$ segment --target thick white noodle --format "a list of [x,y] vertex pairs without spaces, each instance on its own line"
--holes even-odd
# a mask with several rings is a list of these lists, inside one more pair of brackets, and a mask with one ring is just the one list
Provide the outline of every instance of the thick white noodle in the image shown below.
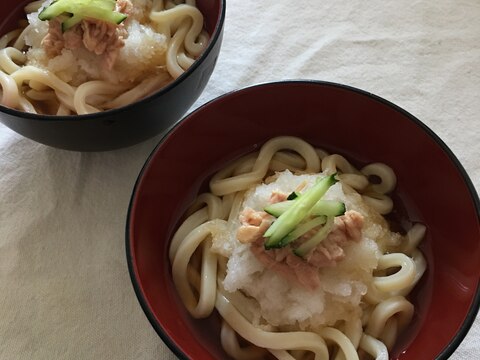
[[76,89],[74,97],[74,106],[77,114],[82,115],[101,111],[88,103],[88,97],[95,95],[102,94],[107,94],[113,97],[115,96],[124,89],[121,85],[115,84],[110,83],[105,81],[94,80],[82,84]]
[[36,114],[36,110],[35,107],[30,103],[32,102],[28,101],[25,97],[19,97],[19,105],[20,107],[24,112]]
[[344,157],[338,154],[333,154],[328,156],[327,156],[322,159],[322,171],[327,171],[325,172],[332,173],[339,172],[353,174],[359,174],[359,171]]
[[167,69],[171,76],[175,79],[184,73],[184,69],[178,61],[178,54],[183,51],[183,46],[185,37],[190,27],[190,19],[184,19],[182,23],[176,31],[174,35],[170,41],[169,46],[167,51],[166,62]]
[[397,180],[394,171],[390,167],[385,164],[381,163],[372,163],[362,168],[361,171],[365,176],[376,176],[381,181],[377,184],[373,184],[370,186],[373,191],[380,194],[385,194],[391,192],[395,188]]
[[[210,246],[209,235],[218,229],[226,226],[226,222],[222,220],[210,220],[196,228],[186,236],[180,245],[174,257],[172,267],[173,279],[177,290],[183,302],[192,316],[196,318],[203,318],[209,316],[213,310],[215,301],[217,280],[217,257],[213,252],[207,251]],[[202,254],[203,254],[201,274],[202,279],[200,293],[200,297],[198,300],[193,292],[190,284],[185,276],[190,259],[195,251],[205,241],[205,243]]]
[[51,90],[47,91],[38,91],[34,89],[33,89],[26,91],[26,95],[31,99],[37,101],[46,101],[48,100],[55,101],[56,97],[55,92]]
[[342,173],[344,174],[339,174],[338,177],[342,182],[344,184],[349,186],[358,191],[360,191],[366,188],[369,184],[368,180],[365,176],[358,174]]
[[338,154],[334,154],[330,155],[327,155],[322,158],[322,171],[325,171],[329,173],[339,173],[338,178],[345,184],[357,190],[361,190],[365,188],[369,185],[368,179],[362,174],[346,159],[342,156]]
[[279,360],[296,360],[294,359],[296,358],[291,355],[285,350],[268,349],[270,350],[269,351],[273,356]]
[[18,37],[22,31],[22,29],[16,29],[4,35],[0,38],[0,49],[3,49],[7,47],[11,42],[13,40],[17,38],[19,38]]
[[103,104],[103,108],[108,109],[118,108],[126,104],[134,102],[139,100],[147,96],[163,86],[169,81],[170,77],[167,73],[163,73],[153,77],[145,79],[136,86],[127,91],[124,92],[111,100],[110,99]]
[[384,194],[369,193],[362,196],[363,201],[373,208],[379,213],[383,215],[387,214],[391,212],[393,208],[393,203],[392,199],[388,196]]
[[318,148],[316,148],[315,150],[317,154],[317,155],[320,159],[321,160],[322,160],[330,154],[326,151],[322,149]]
[[[185,19],[190,19],[189,23],[191,23],[183,37],[183,42],[186,50],[194,56],[199,56],[205,47],[205,42],[197,42],[202,31],[203,27],[203,17],[200,11],[194,6],[184,4],[180,4],[170,9],[162,11],[152,11],[149,18],[154,22],[161,23],[174,24],[178,22],[184,22]],[[203,36],[200,40],[204,40]]]
[[328,349],[322,337],[316,333],[300,331],[294,332],[269,332],[256,328],[241,315],[220,292],[217,292],[216,302],[215,306],[222,317],[240,336],[255,345],[263,348],[277,350],[294,350],[296,349],[312,351],[315,355],[315,360],[328,359]]
[[233,192],[247,189],[252,184],[259,182],[266,174],[271,160],[277,151],[284,150],[291,150],[296,152],[303,156],[306,162],[306,167],[303,171],[317,173],[320,169],[320,162],[314,148],[306,142],[294,137],[283,136],[272,139],[265,143],[259,153],[251,172],[227,178],[223,177],[229,175],[221,171],[214,175],[210,183],[211,192],[219,196]]
[[23,29],[15,40],[15,41],[12,46],[14,48],[15,48],[20,51],[25,48],[26,44],[25,43],[25,37],[28,31],[30,26],[28,26]]
[[236,332],[224,321],[222,321],[222,324],[220,337],[222,345],[228,355],[238,360],[260,360],[264,358],[267,350],[254,346],[240,347],[238,341]]
[[305,167],[305,161],[303,157],[298,155],[294,153],[289,153],[280,151],[275,154],[270,163],[269,170],[276,171],[282,171],[288,169],[293,172],[301,172]]
[[383,332],[386,326],[387,321],[395,315],[397,318],[399,328],[402,329],[411,321],[414,309],[412,304],[402,296],[394,296],[378,304],[371,314],[365,332],[373,337],[378,338]]
[[40,91],[48,90],[49,88],[49,87],[40,81],[34,80],[36,79],[31,79],[28,83],[29,87],[35,90]]
[[52,89],[63,93],[69,95],[73,101],[75,89],[53,74],[45,70],[40,69],[33,66],[28,65],[23,67],[11,74],[11,76],[15,81],[19,87],[25,82],[29,82],[33,79],[38,82],[42,83]]
[[57,111],[56,115],[61,116],[65,116],[70,115],[72,114],[71,110],[64,105],[65,104],[60,104]]
[[[157,23],[164,33],[173,35],[170,40],[167,52],[166,62],[168,71],[173,78],[177,78],[187,69],[193,64],[194,58],[198,57],[204,50],[207,44],[208,38],[202,30],[203,26],[203,17],[200,11],[194,6],[185,4],[181,4],[169,8],[156,5],[155,9],[160,8],[160,11],[151,11],[150,18],[153,22]],[[188,56],[185,51],[190,55]]]
[[413,225],[413,226],[407,233],[407,240],[402,250],[405,254],[411,255],[413,251],[417,248],[419,244],[423,239],[425,237],[426,229],[425,225],[418,223],[417,223]]
[[379,336],[380,340],[384,343],[388,350],[391,350],[398,336],[399,329],[398,325],[398,321],[396,317],[392,317],[387,320],[384,329],[381,335]]
[[[12,47],[9,47],[4,49],[0,50],[0,69],[5,73],[9,75],[16,71],[20,69],[21,66],[25,63],[26,59],[26,55],[19,50]],[[17,65],[20,63],[21,65]]]
[[410,287],[414,282],[416,271],[416,267],[414,261],[406,255],[402,253],[391,253],[389,254],[385,254],[381,256],[378,262],[377,270],[385,270],[391,268],[401,268],[396,272],[387,276],[378,276],[374,277],[374,285],[380,290],[384,292],[389,292],[398,291]]
[[[354,348],[358,349],[360,341],[362,337],[363,333],[362,321],[358,318],[353,318],[350,320],[345,322],[342,328],[343,333],[347,336]],[[343,352],[338,352],[335,357],[335,360],[346,360],[345,353]]]
[[348,337],[339,330],[331,327],[327,327],[321,330],[320,334],[327,343],[330,342],[334,343],[340,348],[346,359],[353,360],[359,360],[358,354],[355,347],[352,343]]
[[410,285],[399,291],[396,291],[395,294],[398,295],[407,296],[419,281],[423,275],[426,270],[427,264],[426,260],[420,250],[414,249],[411,256],[415,265],[415,276],[413,280]]
[[177,230],[171,242],[169,250],[169,257],[171,262],[173,263],[174,257],[177,251],[180,244],[189,233],[197,227],[208,220],[208,208],[202,208],[191,215],[185,220]]
[[360,348],[372,356],[376,360],[387,360],[389,359],[387,347],[380,341],[371,336],[364,334],[362,337],[360,344]]
[[14,79],[13,79],[8,75],[0,71],[0,83],[2,90],[1,104],[8,107],[13,108],[19,108],[20,98],[18,87],[17,84]]

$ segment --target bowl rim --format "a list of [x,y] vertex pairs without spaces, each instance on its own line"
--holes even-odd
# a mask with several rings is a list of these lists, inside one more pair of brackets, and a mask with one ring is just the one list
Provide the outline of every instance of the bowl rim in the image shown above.
[[[330,87],[350,91],[369,98],[388,106],[402,114],[413,123],[418,126],[443,150],[462,178],[470,194],[478,218],[480,221],[480,200],[474,185],[465,169],[454,153],[440,137],[424,123],[407,111],[392,102],[370,92],[348,85],[329,81],[305,79],[291,79],[259,83],[227,92],[203,104],[193,111],[185,116],[165,132],[147,158],[135,182],[128,208],[125,232],[127,265],[134,290],[141,307],[150,323],[162,340],[177,357],[182,360],[190,359],[173,341],[159,322],[157,322],[155,316],[149,307],[148,302],[143,293],[138,279],[131,246],[133,244],[130,235],[132,215],[140,185],[144,175],[151,165],[151,161],[159,148],[178,127],[198,112],[212,103],[240,93],[246,93],[261,87],[280,86],[290,86],[295,84]],[[469,331],[475,319],[480,307],[480,281],[479,279],[472,302],[459,329],[453,338],[447,343],[435,360],[447,360],[459,346]]]
[[[10,108],[0,104],[0,113],[5,113],[9,115],[36,121],[60,121],[73,120],[77,121],[103,118],[106,116],[114,116],[118,113],[138,106],[142,106],[147,103],[177,87],[187,79],[206,59],[216,45],[223,31],[226,13],[226,0],[219,0],[219,16],[207,47],[188,69],[178,77],[154,93],[135,102],[124,106],[90,114],[76,115],[58,115],[34,114]],[[17,7],[24,6],[22,1]]]

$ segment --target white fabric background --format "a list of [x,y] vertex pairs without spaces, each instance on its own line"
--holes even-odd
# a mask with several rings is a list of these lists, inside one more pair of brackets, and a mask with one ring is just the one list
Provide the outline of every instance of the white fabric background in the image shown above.
[[[127,207],[134,182],[141,167],[161,136],[131,148],[102,153],[75,153],[43,146],[20,136],[0,124],[0,359],[175,359],[149,325],[138,303],[131,285],[125,260],[124,231]],[[276,80],[307,78],[338,82],[362,88],[392,101],[421,119],[445,141],[464,165],[478,191],[480,187],[480,133],[478,125],[480,105],[480,3],[476,0],[396,1],[391,0],[351,1],[317,0],[229,0],[222,51],[215,71],[204,93],[192,109],[223,93],[256,83]],[[455,354],[452,359],[475,359],[480,351],[480,321],[479,318]]]

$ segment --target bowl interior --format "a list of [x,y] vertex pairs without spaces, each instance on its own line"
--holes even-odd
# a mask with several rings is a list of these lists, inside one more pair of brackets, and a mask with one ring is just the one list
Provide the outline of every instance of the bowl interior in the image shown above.
[[[474,188],[461,166],[445,144],[421,123],[403,110],[373,95],[347,87],[323,82],[283,82],[257,86],[228,94],[202,107],[182,121],[162,141],[146,163],[133,194],[127,227],[127,251],[132,280],[141,304],[153,326],[177,355],[204,359],[227,358],[220,348],[218,322],[216,316],[200,321],[191,319],[178,298],[172,283],[168,251],[169,241],[183,213],[200,189],[205,188],[208,177],[227,162],[255,149],[272,137],[282,135],[298,136],[321,148],[341,154],[359,165],[371,162],[384,162],[394,169],[398,177],[398,184],[394,196],[397,217],[405,221],[426,223],[427,235],[422,247],[428,262],[428,270],[412,295],[416,310],[414,320],[391,354],[392,359],[418,359],[419,353],[424,358],[446,358],[458,345],[473,321],[479,304],[480,248],[479,205]],[[205,331],[205,327],[212,327],[212,331]]]

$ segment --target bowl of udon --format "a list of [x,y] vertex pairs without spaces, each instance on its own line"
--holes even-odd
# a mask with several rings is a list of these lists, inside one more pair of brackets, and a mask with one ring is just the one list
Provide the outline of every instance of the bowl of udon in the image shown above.
[[8,0],[1,3],[0,8],[3,15],[0,26],[0,121],[19,134],[41,143],[59,148],[77,151],[103,151],[134,145],[165,131],[181,118],[203,91],[214,69],[221,46],[225,13],[225,0],[66,0],[20,1]]
[[479,309],[480,251],[479,200],[471,180],[449,147],[422,122],[391,102],[365,91],[340,84],[316,81],[283,81],[257,85],[229,93],[200,107],[179,122],[163,138],[147,160],[134,187],[127,218],[126,235],[127,260],[132,282],[141,307],[160,337],[180,359],[447,359],[464,339]]

